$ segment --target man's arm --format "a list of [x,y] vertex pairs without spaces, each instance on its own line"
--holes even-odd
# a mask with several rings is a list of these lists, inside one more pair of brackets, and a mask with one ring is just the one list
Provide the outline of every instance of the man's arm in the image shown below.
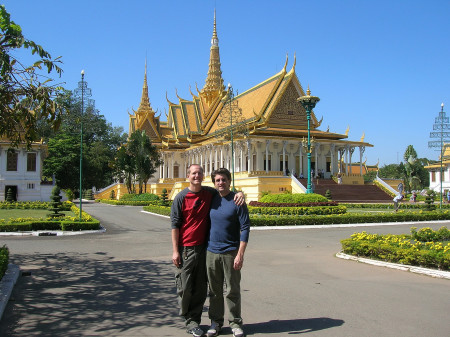
[[244,260],[244,254],[247,246],[247,242],[241,241],[240,240],[240,244],[238,252],[234,260],[234,264],[233,267],[235,270],[239,270],[242,269]]
[[181,261],[181,259],[179,251],[179,230],[177,227],[176,229],[172,229],[172,241],[173,253],[172,260],[173,264],[177,267],[180,267]]

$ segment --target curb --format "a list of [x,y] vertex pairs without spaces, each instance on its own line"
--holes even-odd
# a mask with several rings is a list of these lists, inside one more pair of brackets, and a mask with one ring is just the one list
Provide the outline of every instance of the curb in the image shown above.
[[34,231],[12,232],[0,232],[0,236],[69,236],[87,234],[105,233],[107,229],[101,226],[101,229],[97,230],[74,231],[70,231],[50,230]]
[[0,320],[3,314],[11,295],[13,288],[17,281],[20,272],[20,268],[16,265],[12,264],[8,264],[8,268],[0,282]]
[[450,272],[425,268],[408,265],[399,264],[370,259],[358,257],[351,255],[345,254],[340,252],[336,254],[336,257],[343,259],[369,264],[377,266],[384,267],[404,271],[408,271],[414,273],[425,275],[437,278],[441,278],[450,280]]

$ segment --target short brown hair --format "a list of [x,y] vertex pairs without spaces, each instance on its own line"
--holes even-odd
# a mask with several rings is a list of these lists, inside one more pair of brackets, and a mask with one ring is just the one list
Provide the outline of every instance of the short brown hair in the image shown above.
[[192,164],[190,165],[189,166],[187,171],[187,175],[191,174],[190,173],[191,167],[194,166],[199,166],[202,174],[204,173],[202,166],[198,164]]
[[218,169],[213,171],[211,175],[212,181],[214,184],[215,180],[215,176],[218,175],[223,175],[227,177],[227,179],[231,181],[231,174],[229,170],[225,168],[220,168]]

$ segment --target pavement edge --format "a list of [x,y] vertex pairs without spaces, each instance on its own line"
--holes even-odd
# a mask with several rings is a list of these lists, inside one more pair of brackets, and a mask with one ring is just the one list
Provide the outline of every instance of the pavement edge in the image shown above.
[[19,266],[12,264],[8,264],[8,268],[3,277],[0,281],[0,321],[10,298],[13,288],[16,283],[20,273],[20,269]]

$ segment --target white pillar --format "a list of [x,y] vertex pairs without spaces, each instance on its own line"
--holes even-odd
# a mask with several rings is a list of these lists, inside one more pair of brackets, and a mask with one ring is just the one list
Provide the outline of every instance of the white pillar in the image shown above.
[[285,157],[286,153],[286,147],[287,141],[283,141],[282,159],[282,165],[283,175],[286,175]]
[[266,173],[270,172],[269,171],[269,164],[268,159],[269,151],[268,151],[270,143],[270,140],[266,140],[266,160],[265,158],[266,164]]
[[252,161],[251,144],[251,143],[249,138],[247,138],[247,156],[248,156],[247,161],[247,165],[248,167],[247,172],[249,175],[252,169],[251,167]]
[[360,154],[360,175],[363,176],[362,158],[365,151],[365,146],[359,146]]

